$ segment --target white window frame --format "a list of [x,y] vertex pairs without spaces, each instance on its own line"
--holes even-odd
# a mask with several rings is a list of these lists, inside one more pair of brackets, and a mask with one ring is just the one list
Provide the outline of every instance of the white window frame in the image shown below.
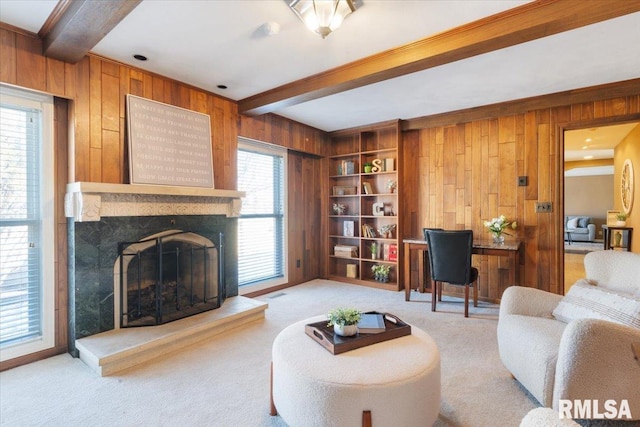
[[239,294],[242,295],[271,288],[288,282],[288,235],[287,231],[288,227],[288,169],[287,150],[283,147],[243,137],[238,137],[238,150],[244,149],[264,153],[270,155],[277,154],[283,158],[283,211],[284,215],[283,222],[283,253],[282,260],[283,276],[276,278],[266,280],[252,284],[244,285],[239,287]]
[[53,131],[54,127],[53,100],[52,96],[0,85],[0,100],[3,104],[7,104],[42,110],[40,163],[41,217],[41,288],[41,309],[42,335],[31,339],[8,344],[0,347],[0,361],[5,361],[54,347],[55,343],[55,235],[55,213],[54,196],[55,184]]

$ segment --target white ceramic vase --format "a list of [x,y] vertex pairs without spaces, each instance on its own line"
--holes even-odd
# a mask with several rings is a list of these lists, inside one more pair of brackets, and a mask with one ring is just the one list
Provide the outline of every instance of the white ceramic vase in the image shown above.
[[343,325],[345,326],[338,325],[334,325],[334,333],[337,335],[344,336],[346,337],[355,335],[357,332],[357,325],[353,324],[355,325]]
[[622,227],[626,226],[626,221],[617,220],[616,225]]

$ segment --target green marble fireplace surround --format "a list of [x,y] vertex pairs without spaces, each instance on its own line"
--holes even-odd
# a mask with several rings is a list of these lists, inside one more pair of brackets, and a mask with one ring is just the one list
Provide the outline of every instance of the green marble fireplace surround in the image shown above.
[[224,285],[220,292],[222,302],[226,297],[238,296],[237,237],[237,219],[239,215],[243,193],[234,191],[175,187],[84,183],[68,184],[65,202],[68,230],[68,275],[69,289],[68,314],[69,352],[77,357],[75,340],[84,337],[119,328],[118,313],[119,276],[117,265],[119,243],[125,242],[137,242],[157,233],[174,230],[196,234],[211,241],[219,249],[220,232],[223,236],[222,254],[224,277],[220,279]]

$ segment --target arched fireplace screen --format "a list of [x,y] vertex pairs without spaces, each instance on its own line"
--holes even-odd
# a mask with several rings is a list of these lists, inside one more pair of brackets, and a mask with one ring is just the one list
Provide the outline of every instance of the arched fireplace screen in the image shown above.
[[177,230],[173,230],[151,236],[138,242],[119,242],[120,286],[120,327],[148,326],[162,324],[221,307],[224,282],[223,261],[223,236],[220,232],[217,247],[208,239],[197,234]]

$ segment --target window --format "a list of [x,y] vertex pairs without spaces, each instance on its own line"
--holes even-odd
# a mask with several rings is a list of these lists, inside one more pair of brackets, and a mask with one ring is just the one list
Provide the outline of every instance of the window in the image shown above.
[[239,143],[238,156],[238,190],[246,192],[238,224],[239,286],[254,284],[274,285],[286,282],[286,264],[285,260],[286,246],[285,232],[286,226],[285,208],[286,204],[285,190],[286,174],[286,150],[272,145],[254,142],[242,139]]
[[54,343],[54,267],[53,148],[52,138],[53,118],[52,98],[0,86],[0,360],[6,360],[52,347]]

